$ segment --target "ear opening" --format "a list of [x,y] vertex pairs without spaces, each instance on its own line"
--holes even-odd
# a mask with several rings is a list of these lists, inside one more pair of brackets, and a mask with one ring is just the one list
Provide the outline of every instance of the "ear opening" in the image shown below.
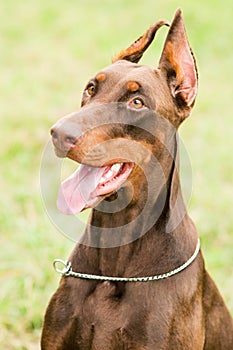
[[189,45],[185,29],[181,11],[179,8],[176,13],[165,42],[161,57],[159,63],[159,68],[166,76],[171,93],[180,109],[185,108],[190,111],[194,104],[197,92],[198,76],[195,59],[192,51]]
[[113,63],[119,60],[126,60],[134,63],[138,63],[141,58],[148,47],[149,47],[153,40],[157,31],[160,27],[164,25],[169,26],[169,23],[165,21],[162,20],[158,22],[149,27],[149,29],[131,45],[126,49],[121,51],[120,53],[113,57],[112,62]]

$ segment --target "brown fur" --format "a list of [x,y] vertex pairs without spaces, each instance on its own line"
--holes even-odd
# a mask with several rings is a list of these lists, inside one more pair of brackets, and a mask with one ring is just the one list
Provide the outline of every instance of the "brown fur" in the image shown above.
[[[138,44],[121,52],[114,64],[107,67],[90,82],[84,92],[81,110],[61,120],[52,129],[53,140],[58,156],[65,156],[68,151],[68,157],[80,163],[97,166],[123,161],[127,159],[137,163],[129,178],[131,185],[126,184],[117,192],[106,198],[92,211],[90,222],[82,239],[75,248],[69,259],[74,271],[92,274],[129,277],[140,276],[151,276],[172,270],[184,263],[194,252],[198,236],[195,226],[187,213],[182,199],[177,168],[178,150],[177,129],[181,122],[190,114],[196,96],[197,74],[194,58],[189,47],[180,10],[178,10],[169,31],[158,69],[155,69],[130,62],[141,56],[149,44],[144,39]],[[205,269],[201,251],[195,261],[184,271],[174,276],[163,280],[143,283],[101,282],[77,279],[72,277],[63,277],[58,289],[51,299],[45,315],[41,344],[43,350],[81,349],[106,350],[134,349],[139,350],[179,350],[233,350],[233,326],[232,319],[214,283]],[[116,210],[112,215],[103,209],[113,205],[117,195],[119,205],[129,198],[129,204],[123,209]],[[155,222],[153,220],[161,198],[164,198],[164,205]],[[154,156],[159,162],[164,178],[160,177],[159,170],[152,164]],[[137,110],[134,103],[136,97],[144,101],[144,107]],[[133,220],[139,216],[148,201],[149,204],[140,221],[135,224]],[[116,242],[115,247],[109,248],[97,248],[107,242]],[[142,232],[147,224],[149,225],[146,233],[139,237],[138,233]],[[116,107],[112,102],[119,102],[120,108]],[[156,129],[155,136],[149,132]],[[119,228],[116,235],[114,228]],[[118,124],[114,121],[117,115]],[[107,235],[103,229],[107,227]],[[70,149],[71,143],[76,144]],[[101,119],[102,125],[97,125]],[[126,223],[128,228],[124,231]]]

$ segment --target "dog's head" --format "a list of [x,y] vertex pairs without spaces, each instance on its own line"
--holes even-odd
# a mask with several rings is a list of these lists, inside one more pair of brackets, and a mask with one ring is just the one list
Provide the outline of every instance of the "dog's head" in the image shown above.
[[[142,183],[145,176],[145,170],[152,171],[152,158],[161,164],[156,176],[160,179],[164,176],[164,181],[157,181],[162,184],[168,180],[176,146],[173,141],[178,127],[185,118],[189,116],[195,101],[197,90],[197,72],[194,57],[188,43],[181,12],[178,10],[170,27],[157,69],[142,65],[138,63],[143,54],[153,40],[156,32],[163,25],[167,25],[166,21],[161,21],[151,26],[144,35],[134,42],[131,46],[114,57],[111,65],[102,70],[88,82],[84,91],[80,110],[61,119],[53,127],[51,132],[56,154],[61,157],[67,156],[82,165],[79,170],[63,183],[59,194],[58,205],[61,211],[68,213],[76,213],[90,206],[94,206],[102,199],[110,196],[126,183],[129,178],[136,194],[141,189],[138,183]],[[157,186],[156,193],[160,192],[160,186]]]

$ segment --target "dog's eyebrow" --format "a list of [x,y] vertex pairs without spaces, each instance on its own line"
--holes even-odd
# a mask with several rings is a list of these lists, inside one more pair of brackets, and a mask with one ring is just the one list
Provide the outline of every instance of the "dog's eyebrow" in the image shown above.
[[101,72],[97,74],[95,78],[95,79],[97,82],[101,82],[105,81],[107,76],[106,77],[106,73]]
[[140,86],[140,84],[135,81],[128,81],[126,85],[127,90],[130,92],[135,92],[139,90]]

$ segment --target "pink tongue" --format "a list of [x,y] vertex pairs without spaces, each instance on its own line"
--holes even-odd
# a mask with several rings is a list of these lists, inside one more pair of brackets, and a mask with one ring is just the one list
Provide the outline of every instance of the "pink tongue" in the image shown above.
[[96,203],[97,197],[96,193],[94,192],[106,168],[107,167],[94,167],[81,165],[72,175],[62,182],[59,190],[57,202],[57,206],[58,210],[65,214],[76,214],[83,210],[85,207],[89,207],[93,204]]

